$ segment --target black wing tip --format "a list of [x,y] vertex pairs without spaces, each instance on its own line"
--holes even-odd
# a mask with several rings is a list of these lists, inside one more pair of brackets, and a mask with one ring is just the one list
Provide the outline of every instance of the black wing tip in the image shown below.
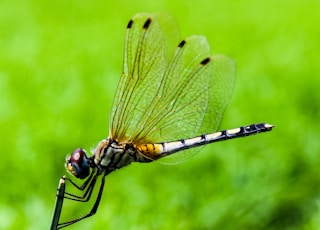
[[[149,17],[145,22],[143,26],[143,29],[148,29],[152,21],[151,17],[150,19]],[[134,21],[132,18],[128,23],[127,25],[127,29],[131,29],[133,25]]]
[[134,21],[132,19],[128,22],[127,29],[131,29],[132,26]]
[[199,63],[204,66],[204,65],[208,64],[211,60],[211,59],[212,58],[208,57],[206,58]]
[[143,29],[148,29],[152,21],[151,17],[150,19],[149,17],[144,24],[143,27]]
[[183,40],[179,43],[178,47],[181,48],[185,45],[186,41],[184,40]]

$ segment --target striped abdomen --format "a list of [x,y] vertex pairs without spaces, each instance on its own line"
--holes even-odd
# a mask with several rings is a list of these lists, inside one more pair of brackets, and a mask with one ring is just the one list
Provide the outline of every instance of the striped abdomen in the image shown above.
[[211,143],[240,137],[243,137],[263,132],[271,131],[274,126],[269,124],[262,123],[258,124],[254,124],[247,126],[243,126],[239,128],[221,131],[192,138],[184,139],[176,141],[160,143],[152,144],[143,144],[136,147],[138,151],[147,157],[147,158],[155,160],[166,156],[174,153],[180,151],[199,146]]

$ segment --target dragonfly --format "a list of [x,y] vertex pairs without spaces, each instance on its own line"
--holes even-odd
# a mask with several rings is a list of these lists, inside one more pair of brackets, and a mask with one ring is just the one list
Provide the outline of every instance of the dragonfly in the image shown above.
[[[160,14],[139,13],[132,18],[127,25],[126,31],[122,74],[115,95],[111,111],[109,123],[109,135],[99,143],[90,156],[83,148],[77,148],[71,155],[66,158],[66,169],[71,175],[84,181],[81,185],[77,185],[73,180],[65,176],[60,179],[57,191],[56,201],[51,225],[51,229],[61,229],[96,214],[103,192],[106,176],[116,170],[128,165],[133,162],[147,163],[159,160],[170,163],[181,162],[198,152],[201,146],[211,143],[271,131],[274,126],[266,123],[254,124],[217,132],[221,122],[223,114],[230,100],[235,82],[235,64],[232,59],[224,55],[211,55],[209,44],[204,36],[193,35],[181,40],[177,27],[170,15]],[[87,214],[63,223],[59,223],[64,199],[85,202],[89,201],[99,178],[101,178],[99,188],[92,208]],[[80,190],[81,196],[66,192],[66,183]]]

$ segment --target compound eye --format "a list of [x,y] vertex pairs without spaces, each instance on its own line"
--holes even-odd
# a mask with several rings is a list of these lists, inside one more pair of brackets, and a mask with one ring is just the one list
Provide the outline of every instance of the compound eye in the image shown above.
[[90,171],[90,166],[89,168],[86,152],[81,148],[77,148],[66,160],[66,167],[67,171],[76,177],[82,179],[86,178],[89,175]]

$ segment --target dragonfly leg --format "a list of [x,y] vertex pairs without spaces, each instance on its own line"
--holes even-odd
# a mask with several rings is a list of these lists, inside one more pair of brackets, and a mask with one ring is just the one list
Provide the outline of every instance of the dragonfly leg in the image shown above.
[[66,180],[70,181],[70,183],[74,185],[74,187],[78,188],[77,189],[82,191],[87,187],[93,176],[94,174],[95,176],[96,170],[97,169],[93,168],[89,176],[82,185],[79,186],[69,178],[66,178]]
[[[60,229],[66,227],[82,220],[89,217],[94,215],[96,212],[100,203],[100,202],[102,195],[105,182],[105,176],[107,175],[103,175],[100,186],[96,201],[95,202],[89,213],[83,216],[70,221],[58,224],[57,230],[58,229]],[[96,179],[95,176],[94,178]]]
[[81,202],[87,202],[90,198],[91,196],[99,174],[98,172],[93,171],[90,176],[90,180],[86,180],[83,185],[79,186],[76,185],[72,180],[68,179],[68,181],[70,181],[72,185],[81,191],[85,191],[84,192],[82,196],[80,196],[66,192],[64,198]]

